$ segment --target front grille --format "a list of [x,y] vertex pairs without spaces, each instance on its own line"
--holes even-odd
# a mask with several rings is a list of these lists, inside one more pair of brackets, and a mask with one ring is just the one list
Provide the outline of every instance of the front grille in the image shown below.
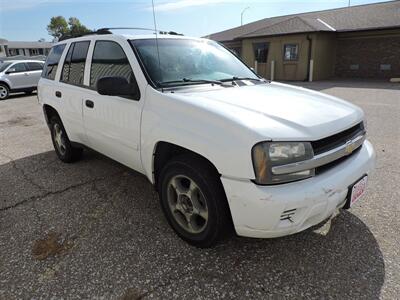
[[346,130],[334,135],[315,141],[311,142],[315,156],[316,155],[323,153],[336,148],[340,146],[345,144],[347,141],[352,139],[360,134],[365,132],[364,124],[362,122]]
[[[346,130],[339,133],[322,139],[317,141],[311,142],[314,151],[314,155],[318,155],[346,144],[346,142],[362,134],[365,134],[365,130],[363,122],[362,122]],[[322,166],[315,168],[315,175],[320,174],[334,167],[343,162],[353,155],[361,149],[361,147],[358,148],[349,155],[342,157],[334,161]]]
[[316,168],[315,171],[315,175],[317,175],[321,174],[326,171],[336,166],[345,161],[359,151],[360,151],[362,146],[361,146],[350,154],[350,155],[342,157],[332,162],[322,166]]

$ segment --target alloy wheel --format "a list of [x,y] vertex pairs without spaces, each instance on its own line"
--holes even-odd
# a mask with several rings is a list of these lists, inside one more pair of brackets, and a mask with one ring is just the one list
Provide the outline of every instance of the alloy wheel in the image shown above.
[[66,144],[64,136],[63,131],[60,125],[56,123],[55,125],[54,123],[54,140],[57,148],[61,155],[65,155],[66,151]]
[[8,91],[6,87],[2,86],[0,86],[0,99],[5,99],[8,95]]
[[167,188],[167,196],[169,207],[176,222],[186,231],[193,234],[201,233],[206,228],[209,214],[207,204],[204,196],[201,190],[193,180],[183,175],[175,175],[169,182]]

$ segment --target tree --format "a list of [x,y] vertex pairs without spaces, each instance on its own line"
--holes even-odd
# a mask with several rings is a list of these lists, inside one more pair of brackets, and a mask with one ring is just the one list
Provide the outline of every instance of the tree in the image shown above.
[[64,17],[61,16],[51,17],[50,23],[47,27],[47,30],[49,34],[50,35],[57,39],[65,35],[69,32],[69,30],[67,22]]
[[68,21],[62,16],[51,17],[50,23],[47,27],[48,33],[52,36],[57,40],[64,36],[78,36],[87,33],[92,32],[88,28],[81,23],[78,18],[74,17],[70,17]]
[[70,17],[68,22],[69,28],[69,34],[73,36],[81,35],[87,33],[92,32],[87,27],[82,24],[81,23],[78,18],[72,17]]

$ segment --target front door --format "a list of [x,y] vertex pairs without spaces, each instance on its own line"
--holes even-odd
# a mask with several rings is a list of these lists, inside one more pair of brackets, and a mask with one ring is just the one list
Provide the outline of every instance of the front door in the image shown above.
[[8,70],[8,74],[7,75],[12,85],[11,89],[20,89],[30,87],[30,80],[29,71],[26,65],[27,64],[20,62],[22,63],[17,63],[11,66]]
[[83,111],[84,123],[90,147],[136,170],[140,171],[142,167],[140,157],[140,135],[141,103],[140,99],[134,99],[129,97],[107,96],[101,95],[97,93],[96,88],[97,80],[103,77],[116,76],[125,77],[130,83],[134,78],[134,74],[131,66],[127,58],[125,51],[133,51],[126,47],[124,52],[123,46],[114,41],[106,40],[104,41],[96,41],[94,46],[90,70],[90,90],[88,90],[86,97],[83,101]]

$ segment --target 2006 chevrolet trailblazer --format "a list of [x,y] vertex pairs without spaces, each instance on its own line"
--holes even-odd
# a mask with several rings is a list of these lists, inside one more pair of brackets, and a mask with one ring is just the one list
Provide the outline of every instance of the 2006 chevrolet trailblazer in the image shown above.
[[211,246],[232,228],[241,236],[264,238],[278,237],[299,232],[328,218],[339,208],[348,208],[364,194],[368,175],[374,166],[375,155],[372,145],[367,141],[362,110],[340,99],[305,89],[268,81],[259,77],[233,54],[217,43],[208,40],[163,34],[157,39],[154,35],[140,36],[116,35],[106,32],[61,41],[53,47],[46,63],[38,89],[38,96],[48,123],[56,153],[63,162],[71,162],[80,158],[84,146],[91,148],[147,176],[157,189],[163,211],[169,223],[179,236],[191,244],[201,247]]

